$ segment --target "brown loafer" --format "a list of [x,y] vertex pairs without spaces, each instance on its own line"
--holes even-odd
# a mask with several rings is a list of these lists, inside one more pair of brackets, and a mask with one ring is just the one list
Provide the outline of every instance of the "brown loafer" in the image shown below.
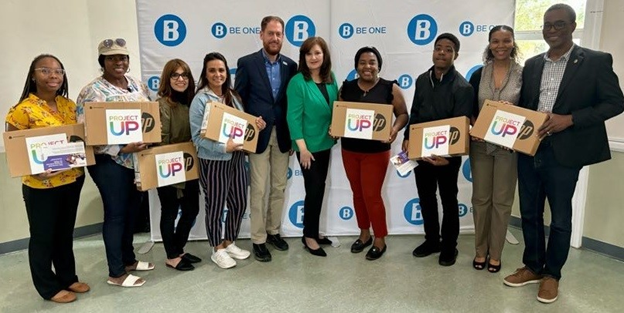
[[76,296],[73,292],[65,290],[61,290],[54,296],[49,300],[58,303],[67,303],[72,302],[76,300]]
[[85,283],[81,282],[75,282],[67,288],[69,289],[69,290],[76,293],[85,293],[89,291],[90,289],[89,285]]

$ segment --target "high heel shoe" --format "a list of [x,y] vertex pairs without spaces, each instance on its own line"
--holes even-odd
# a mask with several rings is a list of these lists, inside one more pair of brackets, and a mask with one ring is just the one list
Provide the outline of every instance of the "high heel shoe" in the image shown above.
[[304,248],[309,251],[311,255],[326,257],[327,255],[325,251],[320,247],[317,249],[312,249],[308,246],[306,242],[305,237],[302,237],[302,243],[304,244]]
[[498,265],[494,265],[488,262],[488,266],[487,267],[489,272],[491,273],[495,273],[499,272],[502,266],[502,262],[501,261]]
[[482,262],[477,262],[475,257],[475,259],[473,259],[473,263],[472,264],[473,268],[477,270],[481,270],[485,269],[487,258]]

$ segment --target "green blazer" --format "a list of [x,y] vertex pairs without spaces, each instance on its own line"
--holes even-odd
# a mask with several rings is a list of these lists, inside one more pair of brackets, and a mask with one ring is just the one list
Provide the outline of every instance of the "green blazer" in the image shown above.
[[329,97],[329,105],[326,101],[323,95],[316,84],[313,80],[306,81],[301,73],[297,73],[290,81],[287,88],[287,120],[294,151],[299,151],[295,141],[299,139],[304,139],[306,143],[307,149],[311,152],[316,152],[330,149],[336,142],[328,133],[331,122],[333,106],[333,102],[337,99],[338,89],[335,77],[332,72],[332,78],[333,82],[327,85],[327,89]]

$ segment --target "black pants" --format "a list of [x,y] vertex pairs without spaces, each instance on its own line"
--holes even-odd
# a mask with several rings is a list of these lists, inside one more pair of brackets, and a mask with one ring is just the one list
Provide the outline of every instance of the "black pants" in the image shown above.
[[[184,247],[188,240],[189,234],[195,222],[196,217],[199,211],[199,184],[198,180],[194,180],[185,182],[184,189],[180,189],[170,186],[161,187],[157,189],[161,205],[161,210],[160,229],[164,246],[167,254],[167,259],[174,259],[184,253]],[[178,215],[179,209],[181,212],[180,218],[176,226],[175,221]],[[182,196],[178,198],[178,191],[182,191]]]
[[80,194],[84,181],[84,174],[74,182],[66,185],[47,189],[37,189],[22,185],[22,190],[28,217],[30,229],[30,238],[28,250],[30,268],[33,282],[38,293],[45,299],[50,299],[61,290],[65,289],[78,280],[76,274],[73,250],[73,234]]
[[[312,161],[309,169],[302,169],[302,173],[304,180],[304,186],[306,194],[304,201],[304,211],[303,222],[304,226],[303,233],[305,237],[312,238],[317,238],[319,235],[319,229],[320,215],[323,202],[326,183],[325,183],[328,171],[330,156],[330,149],[312,153],[315,161]],[[297,151],[297,157],[300,162],[300,153]]]
[[[450,163],[445,166],[434,166],[429,163],[423,161],[419,161],[419,166],[414,169],[424,227],[426,241],[433,244],[440,242],[440,237],[442,238],[441,246],[443,251],[451,251],[455,249],[457,245],[457,240],[459,233],[459,212],[457,196],[458,192],[457,182],[459,170],[461,165],[461,157],[453,157],[448,159]],[[439,187],[440,195],[443,208],[443,215],[441,232],[440,236],[440,229],[438,209],[438,204],[436,196],[436,191]]]

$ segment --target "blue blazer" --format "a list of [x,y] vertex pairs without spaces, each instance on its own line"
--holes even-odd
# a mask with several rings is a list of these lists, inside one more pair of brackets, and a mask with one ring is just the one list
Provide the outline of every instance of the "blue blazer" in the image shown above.
[[259,133],[257,148],[255,153],[260,153],[264,152],[268,145],[272,128],[275,126],[277,135],[278,143],[281,152],[288,152],[291,148],[290,136],[286,120],[287,105],[286,94],[286,89],[290,79],[297,73],[297,64],[292,60],[284,55],[280,55],[279,66],[280,64],[281,83],[277,98],[273,98],[272,90],[266,70],[265,61],[261,49],[260,51],[250,54],[239,59],[237,65],[234,89],[238,92],[245,106],[246,112],[255,116],[262,116],[266,123],[266,128]]
[[[610,54],[574,46],[567,63],[552,112],[556,114],[567,115],[571,113],[574,125],[560,132],[555,133],[550,137],[555,157],[560,164],[570,167],[580,167],[610,159],[610,151],[604,121],[624,111],[624,97],[618,82],[618,78],[612,67],[612,58]],[[541,78],[545,62],[543,53],[526,61],[523,73],[523,81],[519,106],[534,110],[538,110]]]

